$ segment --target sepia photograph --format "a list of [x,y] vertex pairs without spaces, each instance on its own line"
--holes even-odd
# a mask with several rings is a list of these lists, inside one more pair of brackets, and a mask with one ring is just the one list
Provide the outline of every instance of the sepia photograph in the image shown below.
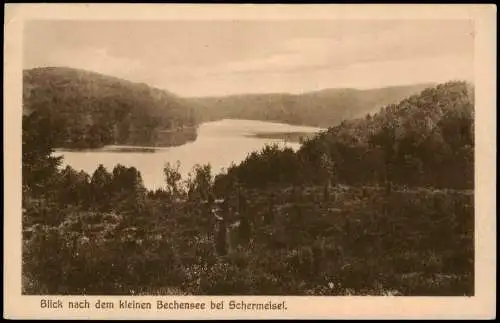
[[[333,19],[205,18],[188,19],[60,18],[26,19],[23,24],[19,75],[22,88],[19,108],[21,188],[7,188],[21,191],[21,294],[25,296],[308,296],[310,301],[319,296],[456,296],[477,297],[477,212],[476,141],[477,119],[475,42],[478,30],[473,19],[405,18],[399,17],[348,19],[335,15]],[[287,305],[282,301],[268,303],[235,299],[225,305],[240,310],[281,309]],[[122,304],[127,309],[144,307],[138,298]],[[58,307],[47,300],[40,307]]]

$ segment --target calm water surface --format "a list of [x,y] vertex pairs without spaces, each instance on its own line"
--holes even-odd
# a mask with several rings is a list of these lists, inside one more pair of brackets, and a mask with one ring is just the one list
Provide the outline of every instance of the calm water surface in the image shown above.
[[101,149],[82,151],[72,151],[58,150],[54,155],[63,156],[63,167],[69,165],[77,170],[83,170],[91,175],[100,163],[111,172],[117,163],[129,167],[136,167],[141,173],[145,185],[149,190],[164,187],[163,167],[167,162],[174,163],[178,160],[181,164],[180,171],[185,179],[195,165],[210,163],[215,174],[230,166],[232,162],[237,164],[246,158],[249,153],[263,148],[266,144],[277,143],[282,146],[288,146],[295,150],[300,147],[300,143],[293,143],[278,139],[257,138],[251,137],[258,133],[309,132],[317,132],[323,129],[313,127],[295,126],[284,124],[258,121],[225,119],[218,121],[201,124],[198,129],[198,136],[196,141],[176,147],[155,148],[154,152],[123,152],[119,150],[125,146],[107,146]]

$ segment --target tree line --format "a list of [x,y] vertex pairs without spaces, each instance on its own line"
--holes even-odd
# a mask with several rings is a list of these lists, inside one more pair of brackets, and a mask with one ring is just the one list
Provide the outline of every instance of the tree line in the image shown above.
[[474,189],[474,88],[465,82],[449,82],[433,88],[429,88],[396,104],[386,106],[373,115],[369,114],[363,118],[345,121],[310,139],[304,140],[300,149],[296,154],[289,148],[282,149],[275,145],[250,154],[240,165],[233,165],[228,171],[228,176],[233,176],[249,187],[262,187],[272,184],[320,183],[327,180],[350,185],[385,185],[389,184],[418,187],[423,186],[439,188]]

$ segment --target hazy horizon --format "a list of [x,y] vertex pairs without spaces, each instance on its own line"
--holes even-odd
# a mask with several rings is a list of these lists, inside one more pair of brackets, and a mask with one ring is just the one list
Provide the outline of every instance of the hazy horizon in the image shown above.
[[183,97],[207,97],[231,95],[270,93],[285,93],[296,94],[334,88],[368,89],[429,83],[439,83],[455,80],[473,82],[474,68],[474,31],[471,21],[406,20],[378,21],[358,20],[334,21],[73,21],[29,21],[25,27],[24,69],[61,66],[82,69],[141,83],[166,90]]

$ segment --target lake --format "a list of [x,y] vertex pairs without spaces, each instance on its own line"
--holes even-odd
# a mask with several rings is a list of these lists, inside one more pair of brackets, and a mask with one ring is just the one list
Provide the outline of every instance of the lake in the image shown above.
[[63,167],[69,165],[78,171],[83,170],[91,175],[101,163],[109,172],[118,164],[137,168],[140,172],[145,186],[149,189],[155,189],[164,187],[163,167],[168,162],[175,164],[177,160],[181,163],[180,171],[184,179],[196,164],[211,164],[214,175],[230,166],[232,162],[237,164],[244,160],[250,153],[261,149],[267,144],[277,143],[281,146],[286,146],[296,150],[300,148],[300,144],[296,142],[285,141],[286,135],[299,133],[310,134],[323,130],[319,128],[260,121],[225,119],[201,124],[198,129],[198,135],[195,141],[176,147],[142,147],[120,146],[106,146],[99,149],[80,151],[58,150],[53,155],[63,156]]

